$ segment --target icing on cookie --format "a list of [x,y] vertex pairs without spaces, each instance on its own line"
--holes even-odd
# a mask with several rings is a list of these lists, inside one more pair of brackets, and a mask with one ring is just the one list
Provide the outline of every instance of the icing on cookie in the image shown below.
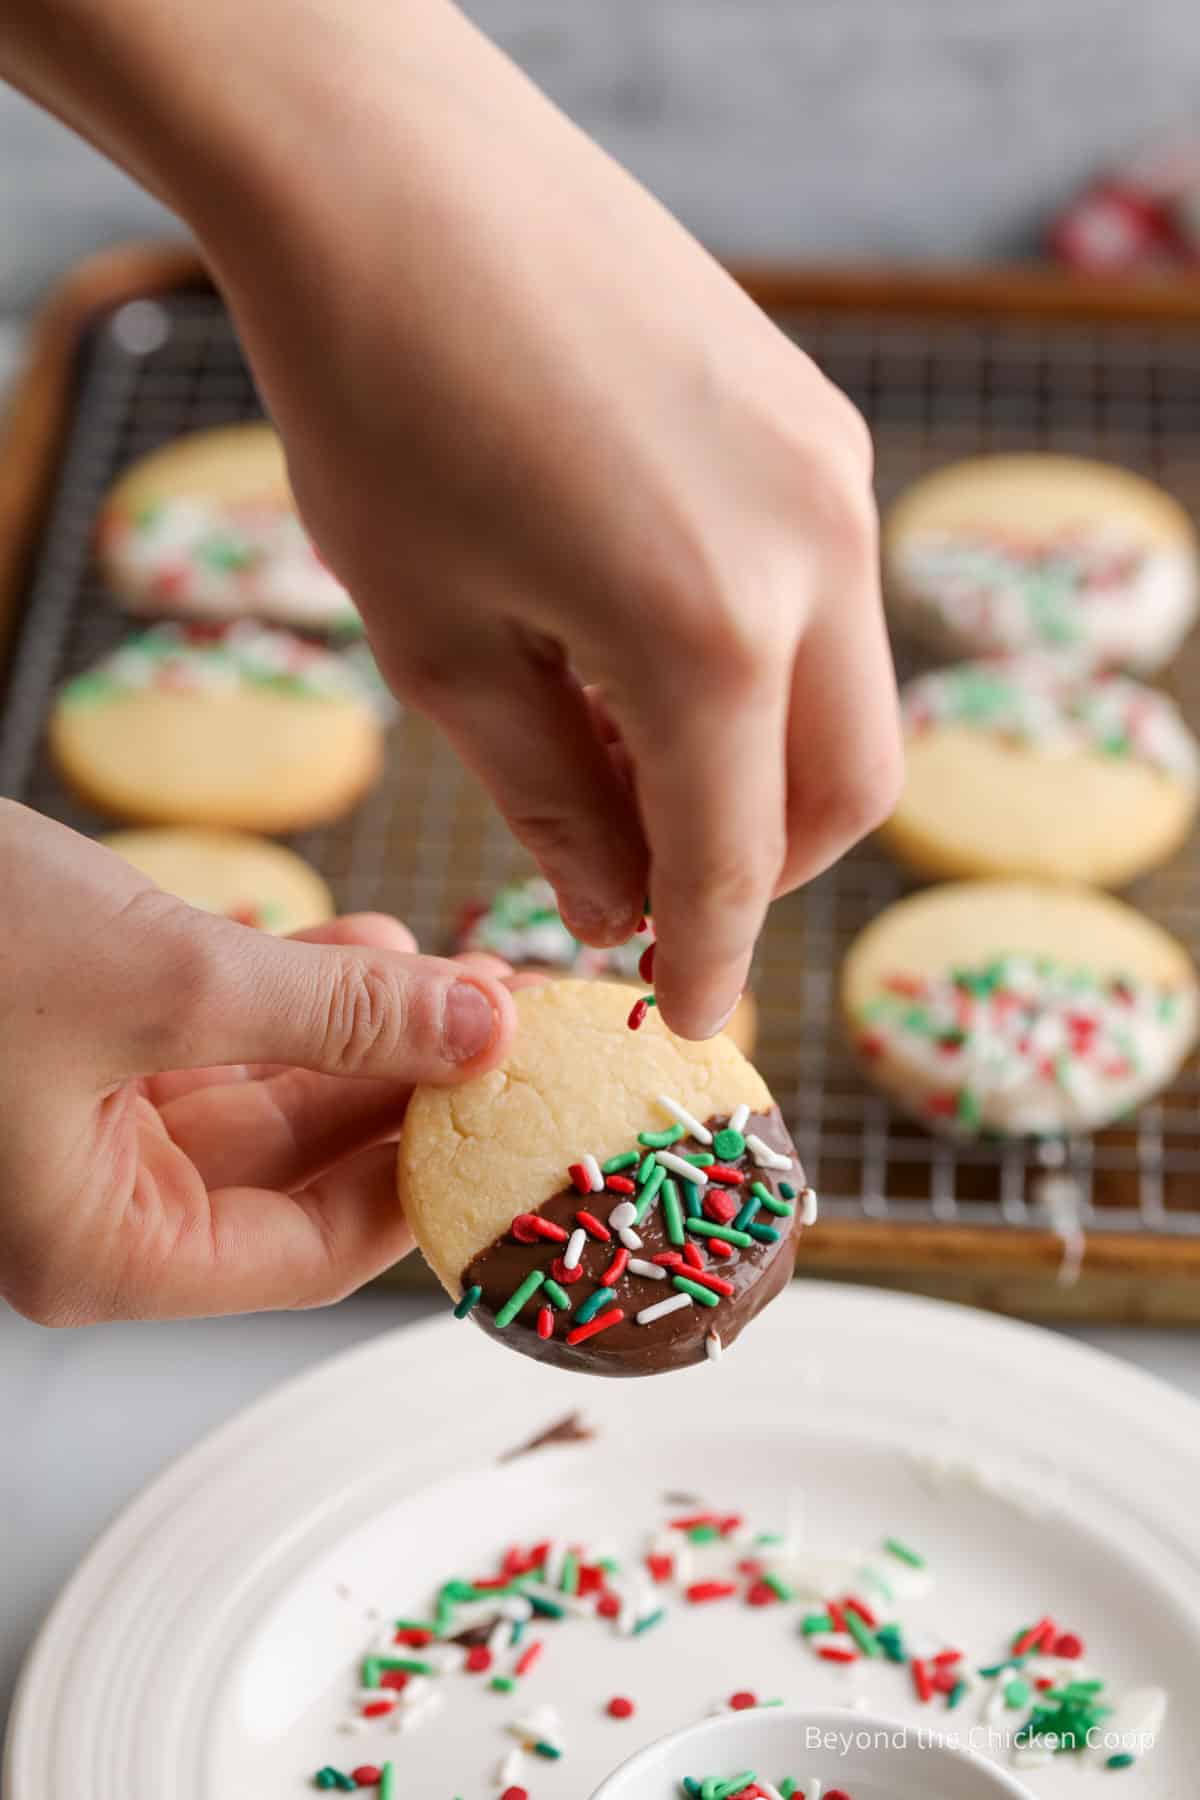
[[222,503],[192,495],[163,496],[133,511],[110,514],[103,527],[103,550],[137,610],[177,612],[218,619],[257,614],[294,623],[343,629],[359,629],[359,617],[347,592],[325,566],[294,510],[272,496],[242,504]]
[[650,928],[617,947],[599,950],[582,944],[570,933],[558,911],[552,886],[539,876],[506,885],[497,891],[489,906],[465,926],[457,942],[460,950],[485,950],[516,966],[535,965],[571,972],[583,978],[605,975],[635,979],[641,958],[654,937]]
[[932,976],[896,972],[858,1016],[857,1048],[890,1088],[931,1125],[963,1136],[1045,1134],[1090,1128],[1116,1116],[1170,1079],[1192,1036],[1196,1001],[1193,991],[1171,991],[1118,975],[1101,978],[1050,960],[1012,954],[983,965]]
[[601,1165],[585,1152],[569,1166],[562,1190],[529,1212],[519,1213],[499,1239],[472,1259],[461,1275],[462,1298],[455,1310],[531,1355],[594,1374],[641,1376],[713,1359],[790,1279],[798,1230],[815,1219],[815,1195],[807,1187],[779,1111],[695,1119],[666,1096],[659,1097],[664,1121],[650,1120],[636,1142]]
[[150,691],[223,698],[249,685],[303,700],[329,700],[377,705],[371,682],[361,664],[284,631],[242,621],[228,626],[159,625],[131,639],[97,665],[65,684],[61,698],[67,706],[94,705]]
[[1172,650],[1190,619],[1195,590],[1195,570],[1188,552],[1138,542],[1122,529],[1108,526],[1067,530],[1047,539],[1029,540],[981,525],[977,528],[914,532],[897,551],[896,563],[909,605],[949,641],[990,654],[1041,648],[1069,654],[1082,662],[1150,666]]
[[1200,751],[1173,703],[1160,691],[1123,677],[1084,674],[1047,655],[1033,654],[1024,657],[988,659],[934,671],[907,684],[902,695],[904,723],[913,735],[938,725],[963,725],[1052,754],[1087,752],[1142,761],[1194,786],[1200,775]]

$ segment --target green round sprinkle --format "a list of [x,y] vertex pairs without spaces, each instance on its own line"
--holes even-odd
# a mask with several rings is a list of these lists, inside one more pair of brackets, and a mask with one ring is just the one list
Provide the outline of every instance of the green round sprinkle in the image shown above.
[[678,1273],[672,1279],[673,1286],[681,1292],[688,1294],[699,1303],[712,1308],[719,1305],[720,1296],[707,1288]]
[[716,1156],[724,1163],[734,1162],[745,1153],[746,1146],[743,1134],[729,1128],[725,1128],[715,1133],[713,1145]]
[[1108,1769],[1118,1770],[1130,1767],[1135,1763],[1136,1758],[1132,1753],[1123,1752],[1114,1754],[1107,1759],[1104,1766]]
[[535,1268],[523,1281],[495,1315],[494,1324],[499,1329],[503,1329],[510,1325],[525,1304],[538,1290],[543,1284],[545,1279],[545,1270]]
[[1004,1691],[1004,1696],[1007,1707],[1015,1709],[1022,1708],[1028,1704],[1032,1696],[1032,1690],[1028,1682],[1021,1678],[1016,1678],[1006,1684]]
[[453,1316],[459,1320],[466,1318],[482,1298],[482,1288],[478,1285],[474,1285],[466,1290],[453,1310]]
[[616,1296],[616,1291],[610,1287],[601,1287],[594,1292],[576,1309],[575,1320],[577,1325],[585,1325],[592,1321]]

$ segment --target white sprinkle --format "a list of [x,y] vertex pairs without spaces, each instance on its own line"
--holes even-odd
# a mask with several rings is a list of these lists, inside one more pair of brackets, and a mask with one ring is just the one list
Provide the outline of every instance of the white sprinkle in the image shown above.
[[609,1216],[608,1222],[611,1227],[618,1232],[635,1224],[637,1216],[637,1207],[633,1202],[626,1200],[615,1206]]
[[636,1324],[647,1325],[678,1310],[684,1306],[693,1305],[692,1297],[685,1293],[679,1293],[641,1310],[636,1316]]
[[498,1620],[489,1635],[487,1642],[487,1649],[495,1656],[504,1650],[511,1641],[512,1633],[512,1623],[508,1620],[503,1618]]
[[752,1154],[757,1166],[786,1171],[791,1169],[792,1165],[791,1159],[783,1156],[775,1151],[760,1137],[754,1134],[747,1134],[746,1143]]
[[666,1280],[668,1272],[664,1266],[634,1257],[629,1261],[628,1270],[631,1274],[654,1280]]
[[661,1150],[656,1153],[656,1161],[667,1169],[699,1187],[708,1186],[708,1177],[703,1168],[688,1162],[670,1151]]
[[643,1239],[630,1226],[619,1229],[618,1235],[623,1246],[630,1251],[637,1251],[643,1249]]
[[756,1784],[761,1794],[768,1800],[782,1800],[779,1790],[771,1783],[759,1777]]
[[410,1677],[399,1697],[399,1703],[402,1709],[410,1709],[420,1704],[431,1689],[430,1677],[415,1675]]
[[498,1783],[503,1787],[515,1785],[523,1769],[524,1757],[521,1747],[514,1747],[500,1763],[498,1773]]
[[587,1241],[587,1232],[581,1227],[577,1227],[571,1234],[566,1249],[563,1254],[563,1267],[569,1270],[576,1268],[579,1264]]
[[750,1107],[743,1103],[737,1107],[729,1119],[728,1129],[741,1133],[750,1116]]
[[436,1692],[430,1692],[419,1705],[406,1709],[402,1709],[396,1717],[395,1730],[402,1733],[417,1729],[444,1706],[444,1696]]
[[801,1224],[807,1227],[816,1223],[818,1216],[818,1196],[815,1189],[807,1185],[801,1191]]
[[[465,1666],[467,1651],[462,1645],[449,1643],[428,1646],[422,1653],[423,1659],[440,1674],[456,1673]],[[411,1689],[411,1681],[405,1691]]]
[[823,1785],[820,1777],[810,1777],[805,1790],[804,1800],[821,1800]]
[[720,1360],[723,1348],[720,1336],[715,1330],[710,1330],[706,1336],[705,1343],[706,1353],[710,1361],[716,1362]]
[[500,1608],[501,1615],[513,1621],[527,1621],[532,1617],[533,1613],[532,1605],[520,1595],[513,1595],[505,1598],[501,1603]]
[[552,1591],[557,1590],[560,1584],[568,1550],[566,1543],[556,1541],[551,1544],[543,1560],[542,1569],[542,1580],[546,1588]]
[[604,1179],[598,1162],[594,1155],[587,1153],[581,1159],[582,1165],[589,1179],[591,1193],[604,1191]]
[[689,1111],[669,1096],[660,1094],[657,1098],[657,1103],[681,1125],[685,1127],[692,1137],[703,1146],[710,1146],[713,1141],[712,1133]]

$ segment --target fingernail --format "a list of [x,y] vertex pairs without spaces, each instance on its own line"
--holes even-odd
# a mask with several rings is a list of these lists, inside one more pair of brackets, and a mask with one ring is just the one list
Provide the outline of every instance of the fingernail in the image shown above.
[[448,989],[444,1007],[442,1029],[442,1051],[447,1061],[458,1063],[469,1061],[487,1049],[495,1034],[496,1017],[488,998],[481,989],[466,981],[458,981]]
[[737,1007],[741,997],[740,993],[723,1013],[707,1026],[702,1035],[705,1039],[712,1037],[721,1032],[728,1023]]
[[569,897],[560,898],[560,909],[565,922],[574,935],[603,946],[623,942],[633,934],[634,914],[632,906],[606,907],[592,899]]

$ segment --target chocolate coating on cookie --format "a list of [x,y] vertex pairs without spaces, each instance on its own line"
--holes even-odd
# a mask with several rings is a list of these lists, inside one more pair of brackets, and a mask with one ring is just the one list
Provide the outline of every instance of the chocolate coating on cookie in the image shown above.
[[[557,1229],[555,1239],[533,1236],[527,1223],[510,1229],[472,1259],[460,1275],[463,1294],[481,1290],[469,1314],[484,1330],[522,1353],[573,1371],[612,1376],[646,1376],[705,1361],[712,1332],[725,1348],[791,1278],[801,1226],[804,1175],[777,1107],[766,1114],[752,1114],[740,1132],[728,1135],[728,1116],[716,1115],[703,1122],[715,1145],[684,1134],[668,1147],[673,1158],[707,1153],[727,1177],[694,1190],[687,1206],[676,1174],[668,1176],[632,1230],[642,1243],[633,1249],[609,1221],[623,1201],[637,1205],[643,1188],[632,1165],[618,1177],[634,1194],[615,1189],[586,1193],[570,1184],[519,1218],[534,1217]],[[602,1291],[606,1293],[595,1319],[619,1312],[613,1322],[573,1343],[578,1317]],[[506,1324],[496,1322],[512,1297],[535,1271],[544,1278]],[[587,1230],[577,1273],[564,1272],[563,1260],[571,1233]],[[687,1302],[642,1324],[637,1317],[665,1301],[682,1299]],[[710,1306],[677,1283],[695,1278],[717,1303]],[[755,1137],[773,1153],[771,1167],[749,1149],[748,1138]],[[673,1200],[678,1195],[686,1250],[679,1244]],[[607,1242],[579,1220],[582,1212],[607,1232]],[[568,1298],[567,1308],[547,1296],[547,1281]],[[658,1279],[636,1269],[638,1264],[666,1268]],[[632,1145],[639,1161],[654,1153],[654,1146]],[[731,1232],[736,1241],[710,1236],[704,1226]],[[670,1202],[663,1193],[669,1179],[676,1183]],[[538,1332],[547,1315],[552,1328],[546,1337]],[[722,1153],[733,1142],[743,1146],[737,1155]],[[713,1243],[723,1243],[728,1254],[713,1252]],[[678,1262],[666,1265],[654,1259],[674,1256]],[[698,1257],[702,1267],[688,1266],[688,1256]],[[648,1135],[665,1136],[648,1122]]]

